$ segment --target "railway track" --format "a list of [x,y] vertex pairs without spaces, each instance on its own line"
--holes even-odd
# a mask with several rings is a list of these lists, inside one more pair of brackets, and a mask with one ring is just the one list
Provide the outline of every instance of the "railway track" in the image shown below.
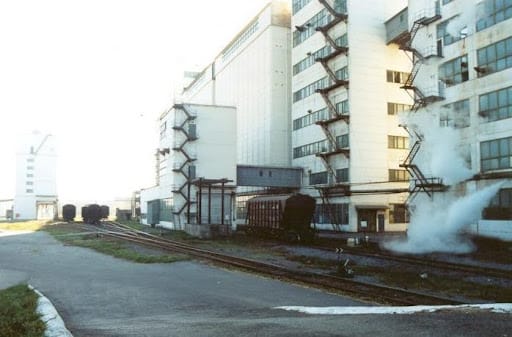
[[460,301],[404,289],[357,281],[325,274],[293,270],[280,266],[250,259],[220,253],[195,247],[181,242],[166,239],[134,229],[124,225],[112,222],[105,222],[101,227],[97,227],[97,232],[102,235],[134,243],[157,248],[167,251],[185,254],[199,259],[213,262],[226,266],[234,267],[279,279],[291,281],[312,287],[340,293],[361,299],[388,305],[441,305],[462,304]]
[[[423,266],[431,268],[449,271],[455,271],[479,276],[492,277],[507,279],[512,279],[512,271],[501,269],[477,266],[466,264],[462,264],[426,258],[417,258],[409,256],[401,256],[384,253],[373,253],[360,251],[360,250],[343,247],[343,253],[349,255],[368,257],[372,258],[409,264],[419,266]],[[323,246],[311,246],[311,248],[332,252],[336,249]]]

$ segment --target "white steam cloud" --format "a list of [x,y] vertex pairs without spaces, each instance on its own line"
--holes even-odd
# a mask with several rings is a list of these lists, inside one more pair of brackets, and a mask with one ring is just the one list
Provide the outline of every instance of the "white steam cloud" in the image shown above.
[[468,0],[459,1],[461,10],[461,14],[460,14],[449,21],[447,25],[446,30],[452,37],[457,38],[461,37],[461,35],[470,35],[474,33],[474,23],[484,16],[485,12],[485,9],[482,1]]
[[[453,192],[434,193],[433,199],[422,193],[415,199],[414,210],[411,215],[406,241],[396,241],[385,243],[384,248],[400,252],[419,254],[434,252],[468,253],[474,249],[472,243],[461,234],[467,230],[469,225],[476,223],[480,219],[482,210],[486,207],[499,190],[501,183],[483,189],[475,193],[460,197]],[[459,131],[450,127],[440,127],[437,114],[410,114],[407,118],[406,124],[423,137],[421,147],[413,162],[417,164],[426,177],[437,177],[442,178],[445,185],[455,185],[470,178],[473,174],[460,150],[460,144]]]
[[411,222],[408,231],[407,241],[395,241],[384,244],[384,248],[399,252],[418,254],[434,252],[470,253],[474,248],[471,242],[460,235],[467,229],[469,225],[474,223],[480,219],[482,209],[487,206],[492,198],[498,191],[501,186],[501,182],[483,189],[473,194],[457,199],[451,194],[444,195],[436,194],[433,201],[427,197],[422,199],[411,216]]

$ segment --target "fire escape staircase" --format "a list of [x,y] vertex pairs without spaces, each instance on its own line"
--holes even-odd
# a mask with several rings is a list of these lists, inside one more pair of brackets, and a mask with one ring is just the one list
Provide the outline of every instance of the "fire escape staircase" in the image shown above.
[[428,55],[424,55],[412,46],[414,40],[420,28],[431,23],[441,19],[439,0],[437,1],[433,10],[426,10],[420,11],[409,33],[409,38],[399,48],[406,51],[413,64],[412,71],[401,88],[407,90],[414,102],[411,112],[416,112],[421,108],[432,102],[438,101],[443,99],[440,94],[426,95],[416,86],[414,85],[414,81],[418,74],[425,60],[429,57],[438,55],[431,53]]
[[412,179],[412,183],[409,192],[409,196],[405,204],[409,204],[412,202],[419,192],[424,191],[431,199],[434,192],[439,192],[444,191],[448,188],[443,183],[442,179],[440,178],[431,177],[427,178],[416,164],[413,163],[414,159],[419,151],[424,137],[415,131],[411,132],[407,126],[403,125],[402,126],[411,136],[416,138],[416,140],[404,162],[398,166],[406,169]]
[[176,109],[182,110],[186,116],[185,120],[180,124],[172,127],[174,131],[180,132],[185,135],[185,140],[179,145],[174,145],[173,150],[182,154],[186,158],[185,162],[181,164],[179,168],[173,168],[173,172],[181,173],[181,174],[186,180],[181,186],[173,188],[172,192],[180,194],[185,201],[185,203],[178,210],[174,210],[172,214],[180,215],[187,207],[193,203],[189,198],[187,191],[190,181],[190,176],[186,169],[189,167],[189,164],[196,160],[195,158],[186,151],[185,146],[188,143],[197,139],[196,135],[192,135],[186,128],[190,121],[194,120],[196,117],[188,111],[185,105],[181,104],[177,104],[173,107]]
[[317,157],[321,159],[328,173],[328,181],[326,185],[318,185],[314,187],[318,190],[324,208],[329,214],[330,218],[333,222],[333,229],[338,231],[341,224],[341,220],[330,201],[330,198],[335,195],[350,195],[350,188],[348,184],[338,183],[336,171],[332,165],[330,160],[334,155],[343,154],[348,158],[350,150],[347,148],[342,148],[337,144],[336,139],[329,128],[331,124],[341,120],[349,125],[349,115],[340,113],[328,95],[334,90],[342,86],[348,89],[349,81],[345,79],[339,79],[329,65],[330,61],[334,60],[337,56],[348,53],[348,46],[342,46],[333,39],[329,33],[331,29],[341,22],[346,22],[348,19],[347,11],[339,12],[326,0],[318,0],[334,18],[325,25],[315,29],[322,33],[326,41],[332,48],[332,52],[324,57],[318,58],[315,61],[320,63],[329,77],[331,84],[324,88],[318,89],[315,91],[320,94],[325,103],[329,113],[328,118],[314,123],[321,127],[324,133],[328,143],[328,148],[316,154]]

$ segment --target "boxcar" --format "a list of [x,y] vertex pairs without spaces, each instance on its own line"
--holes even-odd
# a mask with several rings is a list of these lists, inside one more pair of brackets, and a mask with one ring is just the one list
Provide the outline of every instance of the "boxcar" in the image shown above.
[[314,231],[311,227],[311,223],[315,209],[316,204],[315,199],[307,195],[299,194],[288,194],[286,195],[273,195],[253,197],[247,201],[247,216],[245,229],[248,233],[275,237],[285,239],[292,241],[309,241],[313,239],[314,235]]

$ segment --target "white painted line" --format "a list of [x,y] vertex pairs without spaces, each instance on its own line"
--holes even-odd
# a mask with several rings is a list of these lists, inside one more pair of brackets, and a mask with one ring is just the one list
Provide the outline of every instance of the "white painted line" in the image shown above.
[[44,296],[41,292],[29,285],[29,288],[38,294],[39,297],[37,311],[41,315],[41,319],[46,325],[45,337],[73,337],[69,330],[65,326],[64,322],[53,305],[49,299]]
[[289,311],[295,311],[308,314],[317,315],[353,315],[376,314],[403,314],[426,313],[449,310],[484,310],[496,313],[512,313],[512,303],[497,303],[493,304],[488,304],[460,305],[452,306],[448,305],[442,306],[417,306],[395,307],[345,307],[315,307],[293,306],[283,306],[273,308]]

